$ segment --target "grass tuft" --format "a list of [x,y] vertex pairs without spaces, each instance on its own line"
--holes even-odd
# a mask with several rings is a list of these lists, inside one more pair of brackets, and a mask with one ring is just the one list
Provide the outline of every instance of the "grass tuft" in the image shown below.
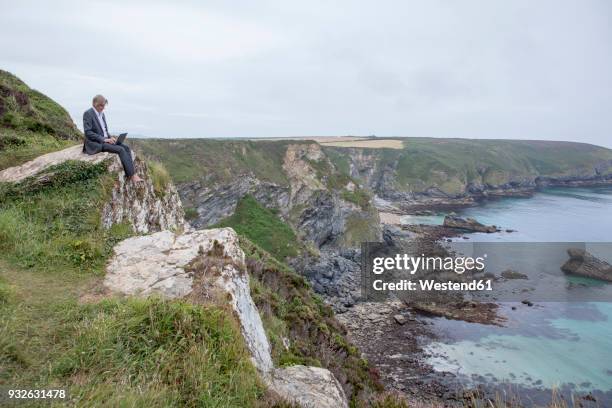
[[169,174],[165,167],[161,162],[153,160],[149,160],[147,163],[149,174],[152,181],[155,194],[157,197],[162,198],[164,197],[167,191],[168,185],[172,182]]

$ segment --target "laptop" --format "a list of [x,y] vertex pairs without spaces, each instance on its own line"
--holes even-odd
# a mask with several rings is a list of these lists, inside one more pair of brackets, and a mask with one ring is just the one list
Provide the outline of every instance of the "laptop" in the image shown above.
[[124,142],[126,138],[128,133],[123,133],[119,135],[116,141],[116,144],[122,143]]

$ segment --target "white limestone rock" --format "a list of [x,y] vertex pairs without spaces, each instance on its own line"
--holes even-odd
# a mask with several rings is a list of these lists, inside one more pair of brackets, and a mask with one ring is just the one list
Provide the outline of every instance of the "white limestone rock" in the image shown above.
[[107,229],[114,224],[125,222],[129,222],[137,233],[144,233],[185,227],[184,210],[178,193],[174,184],[169,183],[162,194],[158,195],[154,190],[153,184],[148,172],[146,163],[136,158],[134,162],[136,173],[145,181],[138,183],[134,183],[127,180],[124,175],[119,160],[115,157],[111,165],[118,175],[111,194],[111,198],[102,209],[102,223]]
[[304,408],[348,408],[348,402],[345,394],[340,384],[329,370],[317,367],[313,367],[298,365],[284,368],[275,369],[272,373],[269,381],[269,385],[271,389],[287,400],[298,404]]
[[230,302],[240,321],[241,329],[255,366],[263,373],[269,373],[273,367],[269,343],[258,311],[250,295],[249,278],[245,265],[244,253],[240,249],[236,233],[230,228],[203,230],[189,230],[183,233],[163,231],[148,235],[128,238],[115,246],[113,255],[106,269],[107,274],[103,284],[112,291],[129,295],[146,296],[152,294],[159,294],[168,298],[178,298],[190,295],[195,287],[194,278],[187,267],[201,254],[205,254],[212,250],[216,240],[223,247],[223,263],[218,275],[211,275],[209,284],[215,289],[230,295]]
[[0,171],[0,182],[18,182],[35,175],[41,171],[46,169],[54,165],[60,164],[69,160],[76,160],[88,162],[93,164],[98,163],[107,158],[113,156],[109,153],[102,153],[94,155],[88,155],[82,152],[82,143],[62,150],[42,155],[19,166],[11,167]]

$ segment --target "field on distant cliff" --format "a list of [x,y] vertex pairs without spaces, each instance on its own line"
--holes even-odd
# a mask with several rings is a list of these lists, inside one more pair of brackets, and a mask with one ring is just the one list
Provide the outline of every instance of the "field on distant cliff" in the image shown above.
[[403,148],[403,144],[402,140],[396,139],[386,139],[382,138],[374,139],[357,139],[345,141],[346,140],[333,140],[336,138],[329,138],[332,140],[327,140],[319,139],[317,142],[324,146],[344,147],[351,148],[349,147],[360,148],[378,148],[401,149]]

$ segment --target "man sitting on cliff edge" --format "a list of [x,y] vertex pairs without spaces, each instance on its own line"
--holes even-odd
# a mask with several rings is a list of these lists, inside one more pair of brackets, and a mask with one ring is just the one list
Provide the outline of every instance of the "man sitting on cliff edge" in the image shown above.
[[92,103],[93,107],[84,112],[83,117],[83,125],[85,137],[83,148],[83,152],[92,155],[101,152],[106,152],[118,154],[124,170],[126,177],[133,182],[139,182],[143,180],[135,173],[135,171],[130,148],[126,145],[117,141],[117,137],[112,137],[108,132],[108,128],[103,110],[108,102],[104,96],[100,95],[96,95],[93,99]]

